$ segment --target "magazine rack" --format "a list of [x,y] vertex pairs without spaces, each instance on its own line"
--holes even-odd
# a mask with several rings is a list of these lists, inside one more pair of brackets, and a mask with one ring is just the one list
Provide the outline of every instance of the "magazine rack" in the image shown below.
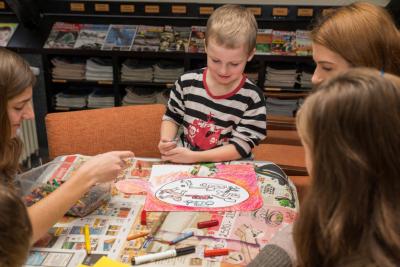
[[[122,62],[128,58],[137,59],[172,59],[182,64],[185,71],[206,65],[206,56],[202,53],[162,52],[111,51],[97,50],[67,49],[44,49],[43,46],[47,39],[53,24],[59,21],[73,23],[96,24],[156,25],[187,26],[197,25],[204,26],[210,14],[221,4],[204,2],[181,2],[177,3],[149,1],[138,2],[134,1],[100,1],[41,0],[40,7],[42,18],[41,24],[35,29],[27,29],[21,23],[7,47],[21,53],[36,53],[42,55],[46,88],[47,112],[54,112],[53,100],[55,95],[71,85],[78,87],[98,86],[108,88],[115,95],[115,106],[120,106],[124,93],[124,89],[128,86],[143,86],[156,88],[155,90],[171,86],[172,84],[148,82],[131,82],[121,81],[120,75]],[[245,4],[255,15],[260,28],[271,28],[275,30],[286,30],[307,29],[312,19],[318,14],[330,9],[330,6],[284,6],[257,4],[250,5]],[[51,75],[51,60],[56,57],[73,57],[86,59],[92,57],[106,58],[112,61],[113,69],[113,81],[106,82],[102,81],[72,81],[61,79],[54,79]],[[298,69],[306,68],[313,69],[312,57],[306,56],[256,55],[250,64],[258,73],[258,85],[263,89],[265,77],[265,68],[270,64],[288,64]],[[282,91],[274,93],[275,97],[287,96],[293,98],[304,97],[308,92],[298,93],[302,90],[292,90],[292,95]],[[5,10],[1,17],[5,16],[10,11],[5,3]],[[0,0],[0,13],[2,4]]]

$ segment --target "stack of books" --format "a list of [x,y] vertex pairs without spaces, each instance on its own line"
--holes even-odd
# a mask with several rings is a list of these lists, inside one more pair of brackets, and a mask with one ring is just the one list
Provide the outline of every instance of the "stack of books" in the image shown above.
[[55,95],[54,103],[55,109],[61,110],[78,109],[86,108],[87,104],[88,95],[91,93],[92,89],[87,88],[83,88],[71,87]]
[[290,66],[283,65],[281,66],[275,65],[277,66],[271,67],[272,66],[267,66],[266,71],[266,78],[264,84],[265,87],[269,88],[273,87],[274,88],[293,88],[295,85],[298,76],[297,69]]
[[161,60],[153,66],[154,70],[154,82],[165,83],[172,83],[176,81],[184,72],[184,67],[180,64],[173,61]]
[[155,63],[154,61],[144,60],[131,59],[127,59],[122,63],[121,74],[121,81],[125,81],[148,82],[152,82],[153,80],[153,66]]
[[84,80],[85,78],[85,73],[86,65],[84,60],[80,58],[75,58],[69,59],[57,57],[56,57],[51,60],[51,62],[53,66],[51,71],[53,79],[68,80]]
[[131,87],[128,87],[124,90],[126,90],[126,94],[123,98],[122,104],[125,106],[128,105],[134,105],[149,104],[153,104],[157,102],[156,94],[153,89],[145,88],[138,88],[140,87],[135,88]]
[[111,59],[102,58],[98,58],[92,57],[94,58],[89,58],[86,62],[86,80],[91,81],[112,81],[113,79],[113,68]]
[[266,99],[267,113],[267,114],[271,114],[275,115],[286,116],[292,117],[295,113],[298,107],[298,100],[296,99],[282,99],[269,97]]
[[95,88],[93,92],[89,94],[88,99],[88,103],[87,107],[90,108],[101,108],[114,107],[115,102],[114,98],[114,94],[111,88]]

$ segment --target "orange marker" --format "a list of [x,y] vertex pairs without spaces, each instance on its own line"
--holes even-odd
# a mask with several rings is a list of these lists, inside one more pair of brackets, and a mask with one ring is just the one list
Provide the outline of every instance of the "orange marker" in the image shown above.
[[149,233],[150,232],[144,232],[140,233],[134,234],[128,236],[127,239],[127,241],[133,240],[139,238],[147,236]]
[[209,250],[205,249],[204,252],[204,257],[213,257],[227,255],[229,254],[229,249],[225,248],[221,249],[215,249]]

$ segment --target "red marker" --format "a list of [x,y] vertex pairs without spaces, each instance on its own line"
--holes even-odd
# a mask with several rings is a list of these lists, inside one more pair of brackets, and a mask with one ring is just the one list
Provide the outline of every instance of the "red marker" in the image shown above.
[[147,218],[146,214],[147,215],[145,210],[143,209],[141,213],[141,225],[147,225]]
[[221,249],[206,250],[205,248],[204,253],[204,257],[212,257],[228,255],[229,253],[229,249],[225,248]]
[[208,221],[198,222],[197,227],[198,229],[207,228],[214,227],[212,226],[216,226],[220,223],[219,222],[218,220],[210,220]]

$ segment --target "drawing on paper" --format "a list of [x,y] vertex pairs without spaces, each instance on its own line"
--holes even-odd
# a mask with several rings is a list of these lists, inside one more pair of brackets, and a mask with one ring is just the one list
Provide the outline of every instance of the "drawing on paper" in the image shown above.
[[215,164],[209,165],[154,165],[152,169],[151,176],[149,182],[150,189],[146,199],[145,209],[151,211],[188,211],[192,210],[201,211],[222,211],[253,210],[259,208],[262,204],[262,199],[258,188],[253,164]]
[[155,195],[157,199],[173,205],[178,205],[190,207],[226,207],[235,205],[241,203],[249,198],[248,192],[244,189],[226,180],[203,177],[199,177],[197,178],[191,178],[174,181],[166,184],[162,186],[157,190]]

